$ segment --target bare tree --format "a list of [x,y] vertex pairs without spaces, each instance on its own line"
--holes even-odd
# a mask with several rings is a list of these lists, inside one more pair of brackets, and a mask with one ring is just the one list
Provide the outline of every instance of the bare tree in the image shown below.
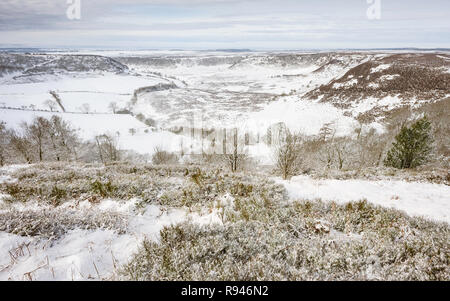
[[115,102],[111,102],[108,107],[113,113],[114,114],[116,114],[118,107],[117,103]]
[[49,99],[44,102],[44,103],[50,110],[52,112],[56,111],[57,105],[55,102],[55,101]]
[[53,116],[50,120],[50,124],[49,135],[54,154],[57,161],[63,160],[67,160],[71,158],[76,159],[76,150],[78,146],[79,142],[76,133],[61,117],[57,116]]
[[120,151],[118,148],[118,143],[117,138],[111,135],[104,134],[102,135],[96,136],[95,139],[100,159],[103,164],[105,164],[109,162],[116,162],[120,160]]
[[81,110],[82,112],[86,114],[89,114],[90,112],[90,105],[88,103],[84,103],[83,105],[82,103]]
[[6,153],[8,142],[8,137],[5,124],[6,123],[0,122],[0,166],[2,166],[5,164],[6,158]]
[[[247,156],[244,151],[243,146],[242,148],[243,143],[239,144],[239,142],[238,131],[236,127],[233,131],[232,136],[232,140],[229,146],[231,146],[231,152],[228,154],[226,145],[224,144],[224,155],[225,161],[229,166],[231,171],[234,172],[238,171],[238,169],[242,167],[247,160]],[[224,143],[227,143],[226,142],[226,133],[224,136]]]
[[41,117],[36,117],[30,124],[22,122],[20,131],[6,130],[4,124],[0,122],[0,165],[5,161],[6,153],[10,157],[11,161],[18,161],[17,159],[21,157],[28,163],[35,161],[42,162],[48,160],[54,160],[59,161],[76,159],[76,151],[80,144],[80,142],[75,130],[74,130],[58,116],[53,116],[49,119]]
[[37,150],[38,154],[39,162],[42,162],[44,158],[44,148],[45,140],[48,134],[49,130],[51,126],[49,121],[42,117],[36,117],[30,125],[23,123],[22,126],[25,131],[26,135],[30,140],[33,144]]
[[167,164],[174,164],[178,163],[178,158],[175,154],[165,151],[160,147],[155,147],[154,152],[152,159],[152,163],[156,165]]
[[332,127],[333,123],[326,123],[321,129],[319,133],[319,140],[322,145],[320,152],[320,158],[319,160],[326,164],[326,168],[329,169],[332,167],[335,159],[335,154],[336,150],[334,146],[334,142],[336,131]]
[[342,170],[344,166],[344,163],[347,162],[350,156],[350,151],[349,149],[351,142],[349,138],[343,137],[344,138],[334,139],[332,142],[333,147],[335,151],[335,153],[337,157],[337,169]]
[[276,165],[282,174],[283,179],[287,179],[293,175],[297,169],[299,164],[299,152],[298,148],[300,143],[299,135],[293,134],[286,128],[283,139],[280,139],[279,144],[276,149]]
[[15,131],[11,130],[9,134],[10,139],[9,140],[12,147],[27,163],[31,164],[33,161],[32,155],[29,151],[32,147],[32,146],[29,140],[24,136],[20,134]]

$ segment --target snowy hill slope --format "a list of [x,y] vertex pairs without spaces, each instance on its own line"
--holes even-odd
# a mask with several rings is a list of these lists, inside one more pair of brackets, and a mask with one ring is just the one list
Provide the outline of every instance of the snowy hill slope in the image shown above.
[[[264,134],[271,126],[282,123],[306,135],[316,135],[324,125],[332,125],[338,136],[354,134],[354,129],[362,123],[382,133],[384,126],[383,119],[390,111],[405,107],[417,107],[430,102],[441,101],[450,95],[449,55],[444,53],[343,52],[299,53],[227,52],[161,51],[123,52],[100,52],[113,58],[93,54],[64,53],[52,54],[20,54],[0,53],[0,64],[3,75],[0,79],[0,107],[33,110],[50,110],[47,100],[53,100],[50,90],[56,92],[67,112],[80,113],[112,113],[111,103],[115,103],[117,109],[124,109],[143,120],[148,120],[159,128],[168,130],[182,126],[190,126],[192,115],[202,118],[202,123],[195,126],[220,129],[236,127]],[[54,111],[62,111],[57,105]]]
[[307,98],[320,99],[324,102],[328,102],[349,112],[359,114],[368,112],[374,117],[382,117],[385,112],[403,106],[416,106],[428,102],[432,102],[446,98],[450,95],[450,55],[446,54],[415,53],[413,54],[395,54],[373,59],[348,70],[344,75],[329,82],[306,94]]
[[[240,124],[259,112],[271,111],[270,118],[292,124],[302,119],[324,119],[330,121],[333,116],[322,118],[332,110],[326,110],[316,115],[303,116],[315,110],[300,111],[306,106],[317,106],[316,103],[328,103],[350,119],[364,123],[381,122],[386,112],[406,106],[419,106],[424,103],[440,100],[450,95],[449,54],[426,53],[330,52],[328,53],[252,53],[213,57],[189,54],[174,56],[163,55],[140,57],[117,57],[119,61],[130,64],[130,68],[144,72],[158,73],[185,83],[177,88],[140,94],[131,111],[142,113],[165,127],[177,126],[185,121],[191,113],[203,114],[210,124],[217,126],[227,126]],[[286,112],[283,104],[286,100],[299,103]],[[301,115],[291,119],[295,110]]]
[[9,74],[14,74],[13,79],[24,81],[29,78],[35,78],[39,75],[48,74],[54,74],[74,72],[103,72],[122,73],[128,70],[127,66],[120,63],[111,58],[93,55],[72,55],[50,54],[28,54],[6,53],[0,53],[0,78]]

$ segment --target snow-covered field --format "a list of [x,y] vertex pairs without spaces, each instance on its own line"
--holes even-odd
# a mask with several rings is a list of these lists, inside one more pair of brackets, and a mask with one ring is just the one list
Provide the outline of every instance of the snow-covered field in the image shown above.
[[[90,113],[111,113],[112,111],[109,107],[110,103],[115,102],[119,108],[125,108],[128,102],[131,100],[134,90],[146,86],[151,86],[160,83],[166,83],[167,81],[161,78],[148,76],[137,76],[125,74],[121,75],[107,73],[103,74],[91,74],[76,74],[69,76],[41,78],[39,82],[25,82],[25,83],[9,80],[0,80],[0,107],[20,108],[24,108],[40,110],[50,110],[45,101],[54,100],[49,91],[55,91],[62,100],[62,104],[67,112],[84,112],[83,104],[88,104]],[[55,106],[56,111],[61,112],[60,106]]]
[[[325,123],[333,122],[340,134],[350,134],[356,121],[351,117],[342,117],[343,111],[326,104],[320,104],[303,97],[305,93],[345,74],[348,69],[366,60],[371,56],[357,55],[344,59],[342,65],[331,65],[321,68],[319,62],[283,63],[270,61],[271,54],[253,54],[217,55],[191,56],[188,52],[186,56],[166,55],[148,55],[150,59],[164,62],[164,66],[154,65],[144,65],[146,55],[138,62],[124,60],[133,71],[141,73],[156,72],[186,83],[176,89],[140,94],[133,108],[134,114],[141,113],[157,121],[160,126],[167,127],[178,126],[188,123],[188,119],[192,113],[202,116],[210,127],[240,127],[252,124],[263,132],[274,123],[285,122],[305,134],[316,134]],[[219,60],[218,64],[206,64],[203,60]],[[237,63],[228,62],[233,56],[237,58]],[[278,54],[282,57],[288,54]]]

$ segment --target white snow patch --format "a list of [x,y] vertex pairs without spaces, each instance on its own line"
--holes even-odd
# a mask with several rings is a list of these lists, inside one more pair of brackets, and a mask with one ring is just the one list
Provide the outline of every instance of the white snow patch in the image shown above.
[[398,77],[400,77],[400,75],[399,74],[395,74],[391,75],[392,74],[388,75],[384,75],[379,78],[379,81],[381,81],[379,82],[392,80]]
[[265,130],[273,124],[284,122],[291,131],[296,131],[306,135],[317,135],[325,124],[331,124],[335,127],[337,136],[343,136],[351,134],[357,125],[357,121],[350,117],[344,116],[343,111],[327,103],[320,103],[308,100],[300,100],[295,97],[288,97],[269,104],[261,111],[250,114],[248,118],[244,124],[245,128],[257,128]]
[[306,176],[293,177],[290,181],[276,180],[286,187],[291,199],[309,199],[307,200],[321,199],[324,201],[335,201],[342,204],[354,201],[358,201],[364,199],[373,204],[405,211],[408,214],[414,216],[423,216],[438,221],[442,221],[450,223],[450,187],[446,185],[440,184],[413,182],[380,180],[381,181],[357,180],[336,180],[332,179],[316,180]]
[[385,107],[389,110],[391,110],[398,107],[402,104],[402,100],[400,99],[399,95],[394,95],[396,96],[387,96],[383,98],[380,99],[375,97],[368,97],[364,99],[363,99],[358,103],[352,107],[351,113],[355,116],[360,115],[358,114],[364,113],[371,110],[376,107]]
[[[60,97],[67,112],[83,112],[82,105],[86,103],[89,105],[91,112],[106,113],[112,112],[108,107],[111,102],[116,102],[120,108],[124,108],[127,102],[131,100],[134,90],[146,86],[150,86],[167,81],[161,78],[127,75],[105,74],[76,74],[82,78],[72,77],[67,77],[55,79],[50,77],[46,79],[43,82],[0,84],[0,106],[15,108],[29,108],[49,110],[45,103],[48,100],[54,100],[48,91],[56,91]],[[56,110],[61,111],[58,106]]]
[[374,73],[383,71],[391,67],[391,65],[389,64],[382,64],[376,67],[371,69],[371,73]]
[[333,86],[334,89],[338,89],[344,87],[350,87],[355,85],[359,82],[358,81],[357,79],[352,79],[352,80],[342,83],[334,83]]

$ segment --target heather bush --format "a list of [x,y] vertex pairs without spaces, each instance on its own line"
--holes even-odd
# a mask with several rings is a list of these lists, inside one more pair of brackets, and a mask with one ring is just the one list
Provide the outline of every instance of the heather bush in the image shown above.
[[128,222],[126,217],[117,213],[111,212],[104,212],[84,210],[79,210],[67,208],[44,208],[34,210],[19,210],[11,208],[9,210],[0,212],[0,231],[27,237],[38,237],[50,239],[58,239],[71,230],[78,229],[90,230],[103,229],[108,229],[116,231],[120,234],[126,233]]
[[345,205],[315,201],[300,201],[291,205],[259,202],[234,204],[234,219],[225,221],[224,225],[200,226],[189,222],[162,229],[159,242],[145,241],[132,260],[122,268],[120,278],[131,280],[206,280],[245,281],[268,280],[448,280],[450,275],[448,250],[450,229],[448,224],[433,223],[419,218],[411,218],[396,210],[372,206],[363,201]]

